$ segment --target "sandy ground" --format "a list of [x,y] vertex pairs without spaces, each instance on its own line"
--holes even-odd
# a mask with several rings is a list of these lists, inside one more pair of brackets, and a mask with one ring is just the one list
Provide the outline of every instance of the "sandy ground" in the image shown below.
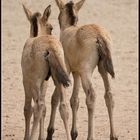
[[[120,140],[138,140],[137,135],[138,114],[137,112],[138,98],[137,83],[138,85],[137,74],[138,68],[137,64],[138,60],[137,33],[138,28],[137,27],[137,0],[132,0],[87,0],[79,13],[79,24],[81,25],[91,23],[98,24],[105,27],[111,34],[113,41],[112,52],[116,76],[116,80],[111,80],[112,90],[114,94],[115,103],[114,118],[117,136],[118,135]],[[20,0],[2,0],[2,67],[2,136],[2,140],[22,140],[24,135],[24,118],[23,114],[24,98],[24,92],[22,83],[21,64],[20,66],[22,52],[25,41],[29,35],[29,24],[23,11]],[[109,140],[109,121],[107,111],[104,100],[104,88],[102,80],[96,68],[96,69],[93,75],[93,83],[97,96],[95,111],[95,131],[96,140]],[[52,6],[52,12],[50,20],[54,28],[53,33],[55,35],[59,38],[59,27],[57,19],[58,13],[58,9],[55,4],[54,0],[26,0],[25,3],[32,11],[38,11],[42,12],[50,3]],[[78,129],[79,133],[78,140],[85,140],[87,136],[87,112],[85,102],[85,95],[82,88],[80,90],[80,106],[78,112]],[[55,128],[54,140],[65,140],[66,138],[63,124],[58,111],[57,112]],[[52,80],[50,80],[48,89],[46,95],[46,100],[47,112],[45,120],[45,137],[47,134],[47,129],[50,113],[50,100],[54,87]],[[68,101],[71,95],[72,85],[67,89]],[[69,105],[70,118],[68,123],[71,127],[71,110]]]

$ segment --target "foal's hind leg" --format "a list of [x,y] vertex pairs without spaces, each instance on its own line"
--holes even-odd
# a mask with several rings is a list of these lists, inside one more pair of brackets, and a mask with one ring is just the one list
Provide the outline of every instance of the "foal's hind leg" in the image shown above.
[[41,88],[41,101],[44,102],[44,108],[40,122],[40,126],[39,139],[37,140],[44,140],[44,120],[46,115],[46,111],[45,100],[45,96],[47,87],[47,83],[48,82],[44,81]]
[[[44,106],[44,111],[43,109],[42,117],[40,121],[40,129],[39,136],[38,140],[44,140],[44,122],[46,114],[46,106]],[[44,104],[45,104],[45,103],[44,102]]]
[[59,92],[60,96],[60,104],[59,109],[61,117],[63,121],[66,132],[67,138],[67,140],[71,140],[69,128],[68,121],[69,114],[68,113],[68,109],[66,101],[66,93],[63,91],[65,90],[63,86],[61,84],[60,87],[60,94]]
[[30,121],[32,114],[32,108],[31,103],[32,97],[29,87],[28,83],[24,82],[26,83],[22,83],[24,84],[25,94],[25,102],[24,109],[25,123],[25,133],[24,140],[29,140],[30,130]]
[[91,73],[90,75],[86,74],[82,74],[81,77],[82,85],[84,90],[86,94],[86,103],[88,111],[88,136],[87,140],[94,140],[93,135],[93,118],[94,112],[95,98],[96,98],[94,90],[92,86],[91,79]]
[[34,110],[33,114],[34,112],[34,117],[32,129],[30,140],[35,140],[37,136],[36,137],[38,125],[42,117],[43,112],[45,108],[45,105],[43,100],[42,99],[41,94],[40,85],[34,85],[36,86],[32,87],[33,97],[34,101],[34,105],[33,112]]
[[70,101],[71,106],[72,110],[72,118],[73,116],[72,121],[72,125],[71,134],[72,140],[76,140],[76,139],[78,135],[78,133],[76,123],[77,115],[77,111],[79,107],[79,100],[78,96],[80,84],[80,78],[79,74],[75,73],[73,73],[74,82],[73,91]]
[[45,140],[52,140],[52,136],[54,132],[54,123],[55,119],[56,111],[59,101],[59,94],[60,94],[57,87],[56,87],[52,96],[51,103],[51,113],[50,120],[48,128],[47,132],[48,131],[47,139]]
[[102,61],[100,61],[98,65],[98,70],[102,77],[104,83],[105,89],[105,94],[104,96],[106,104],[108,111],[110,123],[110,140],[118,140],[117,136],[116,138],[114,127],[113,116],[114,102],[113,97],[111,91],[110,85],[107,73],[104,68],[103,65]]

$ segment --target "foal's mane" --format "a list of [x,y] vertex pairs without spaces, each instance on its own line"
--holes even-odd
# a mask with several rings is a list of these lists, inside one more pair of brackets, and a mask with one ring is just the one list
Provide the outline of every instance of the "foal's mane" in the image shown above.
[[31,18],[31,33],[33,37],[36,37],[38,34],[38,26],[37,19],[41,14],[38,12],[36,12],[36,14],[35,12]]
[[77,23],[77,18],[73,11],[73,9],[74,3],[71,1],[66,4],[67,12],[70,18],[70,23],[71,25],[75,25],[76,21]]

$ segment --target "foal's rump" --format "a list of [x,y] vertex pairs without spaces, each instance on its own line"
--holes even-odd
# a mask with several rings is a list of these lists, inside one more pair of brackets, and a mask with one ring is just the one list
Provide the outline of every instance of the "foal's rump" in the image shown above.
[[66,67],[64,61],[64,56],[63,49],[60,42],[57,40],[52,36],[47,36],[47,40],[45,36],[44,36],[38,38],[38,42],[39,43],[35,42],[36,47],[34,48],[36,53],[37,59],[40,59],[39,61],[37,60],[35,61],[41,62],[44,67],[44,63],[45,63],[48,71],[47,72],[47,77],[46,75],[45,80],[48,80],[51,75],[53,79],[55,83],[56,84],[63,84],[64,87],[68,87],[69,85],[70,80],[69,79],[66,71]]
[[111,45],[111,39],[109,35],[105,29],[99,26],[94,24],[89,24],[91,25],[85,25],[80,27],[77,32],[77,39],[81,46],[86,47],[87,50],[91,45],[90,46],[87,44],[92,44],[92,46],[94,49],[96,51],[94,47],[98,48],[97,49],[98,54],[99,58],[100,59],[98,60],[103,62],[103,67],[107,73],[108,72],[114,79],[115,75],[113,65],[112,59],[111,57],[111,53],[110,49]]
[[29,77],[33,79],[37,79],[48,80],[51,75],[53,79],[55,83],[56,84],[63,84],[64,87],[68,87],[69,85],[70,80],[69,79],[66,71],[66,67],[64,61],[64,56],[63,49],[59,41],[50,36],[41,36],[33,39],[29,39],[26,43],[23,51],[22,62],[22,69],[24,76],[25,77]]

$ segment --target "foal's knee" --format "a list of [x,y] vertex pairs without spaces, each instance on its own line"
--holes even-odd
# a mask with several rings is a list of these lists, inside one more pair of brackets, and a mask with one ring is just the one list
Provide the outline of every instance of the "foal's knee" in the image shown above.
[[25,105],[24,108],[24,116],[27,117],[31,117],[33,110],[31,104],[27,104],[29,105]]
[[54,94],[52,97],[51,102],[52,107],[56,107],[58,105],[59,101],[59,97],[58,96]]
[[68,108],[65,102],[61,102],[59,108],[60,114],[62,119],[65,120],[63,119],[68,119],[69,115],[68,112]]
[[79,107],[79,98],[77,98],[71,97],[70,102],[71,108],[73,109],[74,107],[77,111]]
[[94,90],[92,89],[93,90],[88,90],[86,99],[86,103],[88,110],[93,110],[94,109],[94,105],[96,97]]
[[106,103],[107,107],[112,106],[110,107],[114,108],[114,101],[112,93],[109,91],[107,91],[104,96]]
[[33,109],[34,113],[34,119],[37,120],[35,119],[40,119],[42,116],[43,115],[47,114],[46,113],[46,109],[45,104],[40,102],[36,101]]

